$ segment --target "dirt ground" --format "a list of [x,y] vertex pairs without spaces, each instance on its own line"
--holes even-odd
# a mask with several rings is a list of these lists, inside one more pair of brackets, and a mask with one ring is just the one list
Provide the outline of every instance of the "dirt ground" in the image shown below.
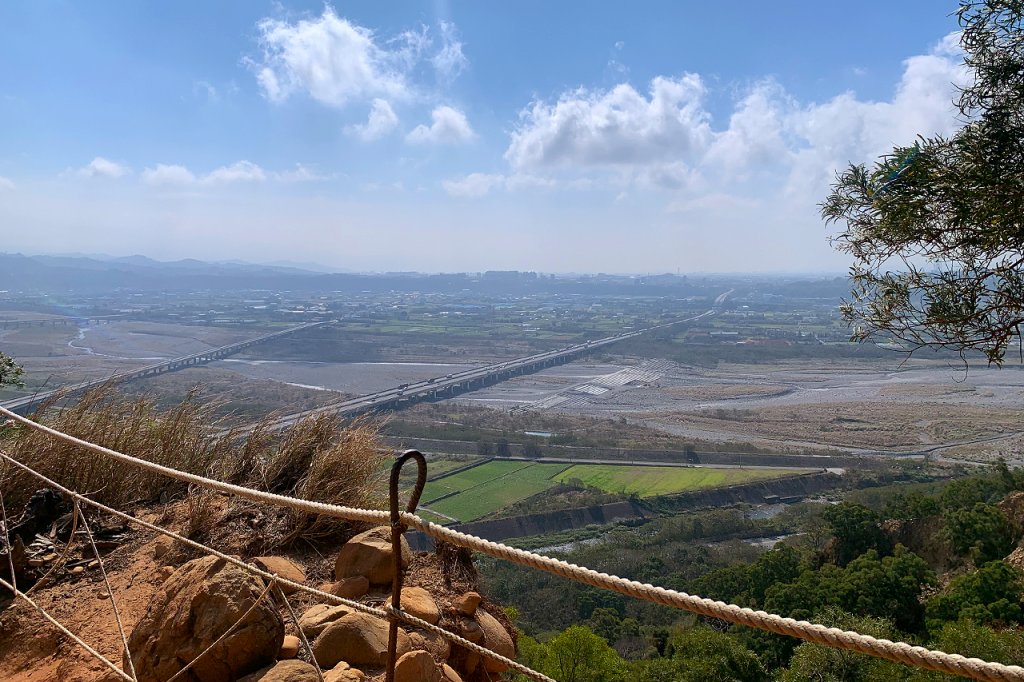
[[[63,573],[56,583],[32,593],[31,597],[50,614],[113,663],[121,666],[123,649],[113,610],[115,602],[128,635],[144,614],[152,597],[164,581],[159,569],[168,562],[173,568],[198,555],[191,550],[181,552],[173,550],[157,559],[154,555],[158,545],[168,543],[162,536],[143,529],[131,532],[129,539],[103,558],[114,601],[107,593],[98,568],[91,569],[77,578]],[[50,624],[33,608],[21,600],[14,601],[0,597],[0,682],[114,682],[121,679]],[[456,570],[445,575],[436,554],[417,553],[414,557],[405,582],[406,586],[419,586],[429,590],[439,604],[446,604],[466,591],[478,589],[475,572]],[[330,580],[338,547],[299,550],[280,553],[304,567],[308,584],[315,586]],[[177,522],[167,524],[168,515],[179,521],[182,509],[173,506],[139,511],[138,518],[178,530]],[[297,593],[288,597],[292,607],[300,615],[317,600],[312,596]],[[380,606],[389,596],[390,586],[372,589],[361,601]],[[284,604],[278,604],[287,634],[296,634],[296,628]],[[209,542],[224,552],[244,555],[240,548],[222,540]],[[383,671],[365,670],[368,682],[383,681]],[[446,612],[440,625],[451,629],[455,626]],[[244,545],[244,537],[235,539]]]

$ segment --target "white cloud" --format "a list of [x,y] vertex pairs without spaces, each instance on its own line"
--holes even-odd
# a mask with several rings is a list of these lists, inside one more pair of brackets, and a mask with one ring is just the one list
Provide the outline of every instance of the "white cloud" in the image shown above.
[[449,106],[438,106],[431,113],[432,122],[429,127],[422,124],[413,129],[406,137],[407,142],[417,144],[459,144],[467,142],[474,138],[475,134],[469,124],[464,113]]
[[119,178],[131,173],[131,169],[124,165],[109,160],[102,157],[95,157],[88,165],[78,170],[77,174],[83,177],[96,177]]
[[366,124],[358,124],[350,126],[345,129],[346,133],[357,137],[365,142],[377,140],[391,132],[398,124],[398,118],[387,101],[376,97],[373,101]]
[[505,186],[506,180],[505,175],[497,174],[472,173],[459,180],[444,180],[441,185],[450,196],[463,198],[484,196],[494,189]]
[[430,59],[438,78],[444,83],[449,83],[455,80],[468,66],[468,61],[463,52],[461,42],[458,38],[458,33],[454,24],[442,20],[439,24],[439,30],[442,41],[442,45],[439,51]]
[[266,180],[266,174],[260,166],[245,160],[241,160],[229,166],[223,166],[218,168],[211,172],[203,178],[203,182],[212,184],[221,183],[244,182],[257,182]]
[[928,54],[911,57],[904,62],[904,73],[891,98],[886,101],[863,101],[850,91],[821,102],[800,103],[771,78],[751,85],[737,100],[725,124],[717,127],[705,103],[706,89],[699,74],[653,78],[645,95],[626,82],[607,90],[580,88],[565,92],[553,102],[535,101],[522,110],[504,155],[512,170],[554,174],[562,186],[636,185],[682,193],[731,192],[738,196],[789,195],[812,206],[821,198],[836,170],[850,162],[872,161],[898,144],[911,144],[917,135],[950,134],[958,125],[952,105],[956,85],[966,79],[954,33],[939,42]]
[[219,101],[220,96],[216,87],[212,84],[204,80],[198,80],[193,83],[192,91],[194,96],[204,98],[210,102],[215,102]]
[[421,39],[413,32],[404,33],[395,41],[382,45],[372,31],[337,15],[328,5],[319,18],[300,20],[294,23],[267,18],[256,24],[263,53],[261,63],[249,60],[265,96],[273,102],[281,102],[298,92],[306,92],[315,100],[332,107],[343,107],[351,101],[383,96],[391,98],[408,97],[410,89],[406,76],[410,60],[415,61]]
[[188,185],[196,182],[196,178],[194,174],[185,167],[178,165],[171,165],[159,164],[154,168],[145,168],[142,173],[143,181],[148,184],[156,186]]
[[550,188],[556,185],[555,181],[551,179],[532,175],[522,174],[505,175],[501,174],[472,173],[462,178],[442,181],[442,188],[452,197],[465,198],[472,198],[484,196],[497,189],[507,189],[511,191],[528,188]]
[[0,189],[13,191],[15,188],[14,182],[7,178],[0,175]]
[[268,176],[261,167],[251,162],[243,160],[230,165],[220,167],[203,176],[198,176],[184,166],[159,164],[154,168],[146,168],[142,174],[143,181],[149,185],[158,186],[183,186],[203,184],[207,185],[224,184],[239,182],[256,182],[265,180]]
[[294,169],[273,174],[274,178],[283,182],[295,183],[300,182],[313,182],[326,180],[330,177],[318,173],[300,164],[296,164]]
[[686,74],[679,78],[658,77],[652,80],[647,98],[628,84],[621,84],[608,91],[593,91],[581,88],[566,93],[553,104],[537,101],[521,112],[519,125],[504,156],[513,168],[603,167],[632,165],[668,160],[695,160],[706,147],[712,135],[708,115],[703,106],[705,87],[697,74]]

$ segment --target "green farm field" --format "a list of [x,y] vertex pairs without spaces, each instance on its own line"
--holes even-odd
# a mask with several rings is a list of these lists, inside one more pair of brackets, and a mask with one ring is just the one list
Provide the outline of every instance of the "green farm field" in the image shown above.
[[503,461],[493,460],[458,473],[427,483],[422,498],[423,504],[431,510],[464,522],[479,519],[558,485],[576,479],[589,486],[614,493],[629,494],[635,493],[647,497],[718,487],[774,478],[800,472],[794,469],[694,468],[599,465],[542,464],[524,461]]
[[[469,521],[482,517],[541,492],[557,484],[556,476],[568,466],[559,464],[536,464],[528,462],[493,461],[436,481],[428,482],[422,498],[431,509],[462,521]],[[457,494],[434,503],[428,501],[453,492]]]
[[649,497],[733,485],[774,478],[802,472],[794,469],[742,468],[662,467],[603,465],[575,465],[558,474],[557,481],[564,482],[576,479],[589,486],[615,493],[631,494],[635,493],[643,497]]

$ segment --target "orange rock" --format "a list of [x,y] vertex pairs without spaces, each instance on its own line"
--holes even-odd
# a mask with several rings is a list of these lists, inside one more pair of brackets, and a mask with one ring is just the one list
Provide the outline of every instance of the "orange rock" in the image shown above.
[[285,635],[278,657],[279,660],[296,659],[301,646],[301,641],[298,636],[290,635]]
[[404,611],[433,625],[440,621],[440,612],[430,593],[422,587],[406,587],[401,590],[401,606]]
[[425,651],[411,651],[398,658],[395,669],[395,682],[442,682],[442,672],[430,654]]
[[[373,667],[385,666],[387,659],[388,637],[389,627],[387,621],[361,612],[351,612],[328,625],[312,644],[313,654],[321,668],[331,668],[341,661],[345,661],[353,665],[367,665]],[[409,636],[400,627],[398,630],[397,653],[402,654],[410,650]]]
[[452,606],[462,615],[470,616],[474,615],[481,601],[481,597],[478,593],[470,591],[453,600]]
[[[391,531],[387,526],[381,526],[370,530],[353,537],[342,547],[336,560],[335,577],[339,581],[352,576],[365,576],[371,584],[389,584],[393,578]],[[401,568],[407,568],[411,560],[411,552],[404,536],[401,540]]]
[[[264,570],[294,582],[301,583],[305,583],[305,573],[302,567],[290,560],[279,556],[265,556],[261,557],[256,557],[253,561],[256,565]],[[284,584],[280,584],[281,591],[287,595],[294,593],[297,589],[292,586]]]

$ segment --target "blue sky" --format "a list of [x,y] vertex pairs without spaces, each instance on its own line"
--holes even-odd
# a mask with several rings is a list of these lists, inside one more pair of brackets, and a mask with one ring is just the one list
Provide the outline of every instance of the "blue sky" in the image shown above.
[[526,269],[554,272],[842,271],[847,262],[831,250],[816,208],[836,170],[850,161],[867,161],[914,136],[955,131],[953,83],[965,78],[956,47],[954,4],[932,0],[878,6],[785,1],[738,3],[281,3],[275,2],[77,3],[36,0],[0,4],[0,250],[30,253],[100,253],[175,258],[313,261],[356,271]]

